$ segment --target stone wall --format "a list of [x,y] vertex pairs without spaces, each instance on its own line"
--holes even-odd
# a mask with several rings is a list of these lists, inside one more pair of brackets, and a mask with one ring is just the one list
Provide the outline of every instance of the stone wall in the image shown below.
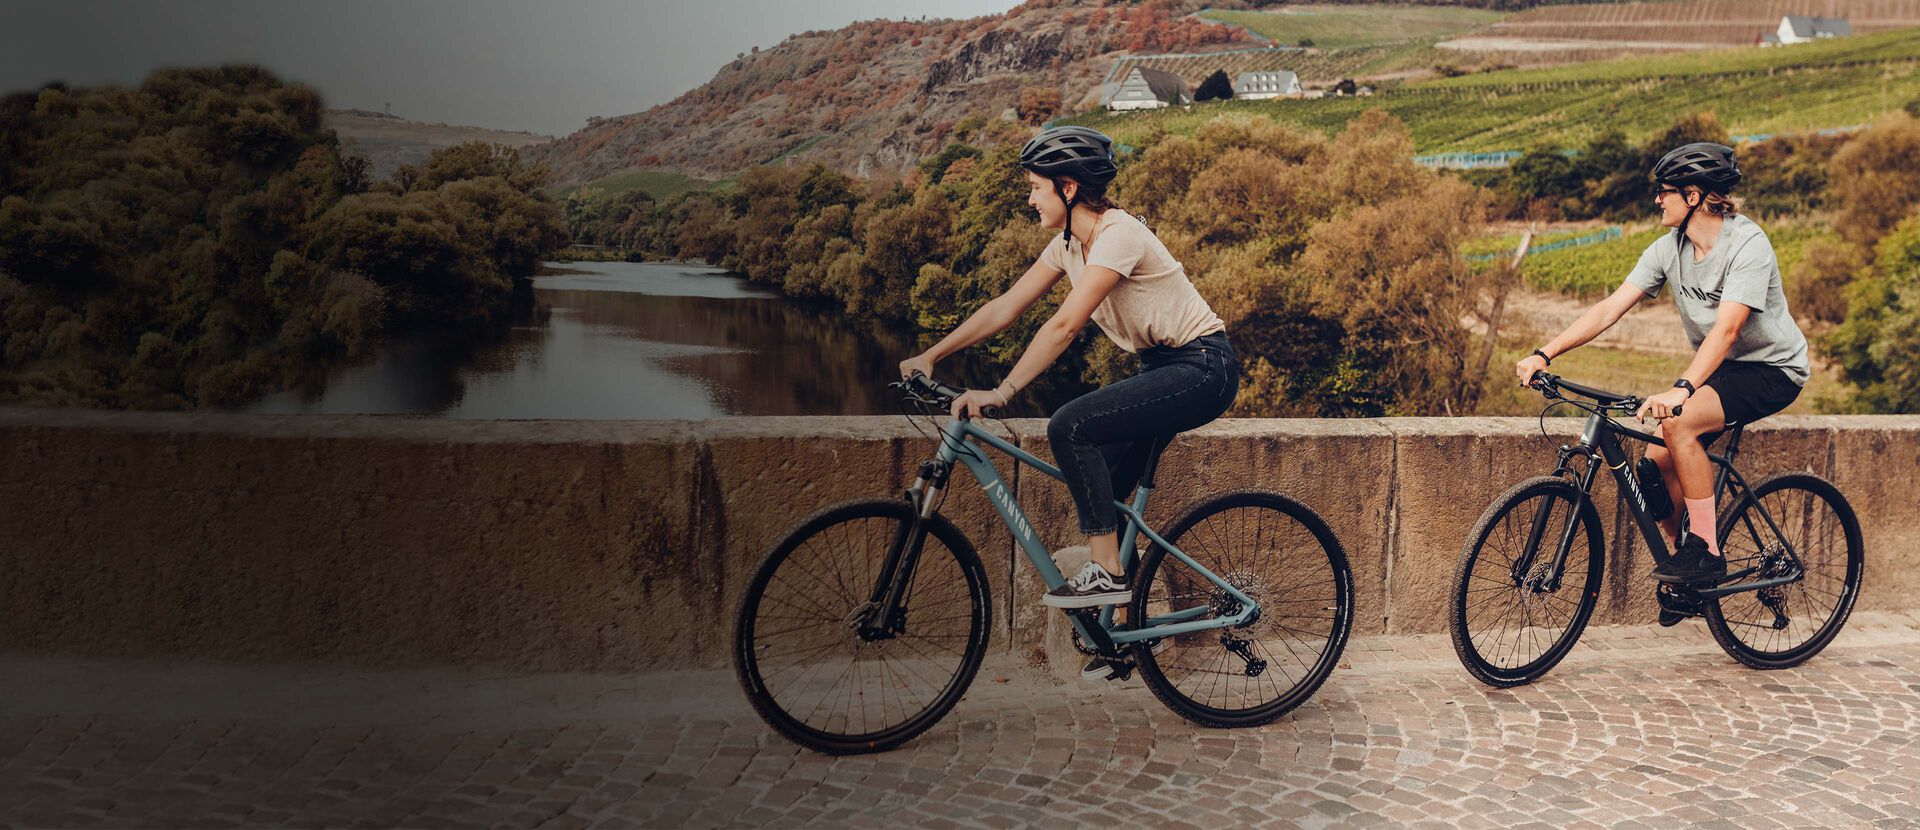
[[[733,612],[760,558],[787,528],[822,507],[853,498],[894,495],[932,448],[903,418],[744,418],[710,422],[448,421],[399,418],[78,412],[0,408],[0,647],[11,651],[392,665],[483,665],[535,670],[620,671],[728,665]],[[1162,523],[1206,493],[1243,486],[1279,489],[1320,512],[1339,535],[1356,575],[1356,633],[1443,632],[1447,589],[1467,533],[1492,498],[1520,479],[1544,473],[1579,422],[1555,418],[1549,440],[1532,419],[1407,418],[1367,420],[1225,420],[1182,437],[1167,453],[1148,519]],[[1775,471],[1808,469],[1834,480],[1849,497],[1865,526],[1868,566],[1862,609],[1920,607],[1920,416],[1778,417],[1752,430],[1739,466],[1753,482]],[[971,538],[991,574],[995,647],[1037,654],[1047,630],[1040,583],[977,488],[962,473],[943,511]],[[1652,620],[1648,559],[1605,477],[1598,488],[1610,557],[1596,624]],[[1061,484],[996,458],[1052,550],[1078,543],[1070,500]],[[1008,421],[1024,448],[1048,458],[1043,420]]]

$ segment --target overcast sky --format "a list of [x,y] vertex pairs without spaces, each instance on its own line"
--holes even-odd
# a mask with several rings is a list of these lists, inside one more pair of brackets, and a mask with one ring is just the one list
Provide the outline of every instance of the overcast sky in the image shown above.
[[642,111],[703,83],[738,52],[772,46],[791,34],[873,18],[970,17],[1007,11],[1019,0],[545,0],[541,2],[497,0],[0,0],[0,90],[17,92],[59,79],[75,86],[135,83],[157,66],[254,62],[321,90],[329,107],[384,108],[410,119],[564,135],[583,125],[586,118]]

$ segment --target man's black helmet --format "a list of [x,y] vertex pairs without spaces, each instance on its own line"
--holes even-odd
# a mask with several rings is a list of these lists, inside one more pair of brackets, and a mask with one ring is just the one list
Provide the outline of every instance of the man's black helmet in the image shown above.
[[1713,142],[1696,142],[1680,146],[1666,153],[1654,166],[1653,175],[1656,182],[1676,186],[1695,185],[1707,190],[1723,193],[1729,192],[1738,184],[1742,177],[1735,160],[1733,148]]
[[1022,168],[1048,178],[1067,176],[1086,186],[1099,188],[1111,182],[1118,172],[1112,158],[1111,139],[1096,130],[1077,126],[1063,126],[1047,129],[1028,141],[1021,150],[1019,162]]

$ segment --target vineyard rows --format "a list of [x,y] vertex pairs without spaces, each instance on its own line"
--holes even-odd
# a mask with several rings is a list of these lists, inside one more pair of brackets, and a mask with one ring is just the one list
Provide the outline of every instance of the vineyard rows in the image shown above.
[[1752,44],[1760,34],[1776,30],[1783,15],[1811,15],[1848,18],[1856,35],[1920,24],[1920,0],[1710,0],[1706,2],[1602,4],[1547,6],[1512,15],[1491,26],[1487,35],[1535,39],[1645,40],[1677,40],[1739,44]]

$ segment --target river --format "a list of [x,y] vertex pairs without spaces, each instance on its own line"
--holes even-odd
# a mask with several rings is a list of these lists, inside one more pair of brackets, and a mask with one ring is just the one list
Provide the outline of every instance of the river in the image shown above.
[[[453,347],[424,340],[396,341],[371,362],[332,373],[322,389],[279,393],[257,402],[248,411],[269,413],[340,414],[373,413],[464,419],[706,419],[753,415],[898,414],[899,393],[886,387],[900,360],[918,350],[916,334],[903,326],[849,320],[837,310],[791,299],[720,270],[678,263],[572,263],[553,267],[566,272],[532,279],[532,301],[502,340],[479,347]],[[984,387],[996,382],[1007,369],[963,354],[940,364],[935,374],[945,380]],[[1084,389],[1038,390],[1016,402],[1012,415],[1040,416]]]

